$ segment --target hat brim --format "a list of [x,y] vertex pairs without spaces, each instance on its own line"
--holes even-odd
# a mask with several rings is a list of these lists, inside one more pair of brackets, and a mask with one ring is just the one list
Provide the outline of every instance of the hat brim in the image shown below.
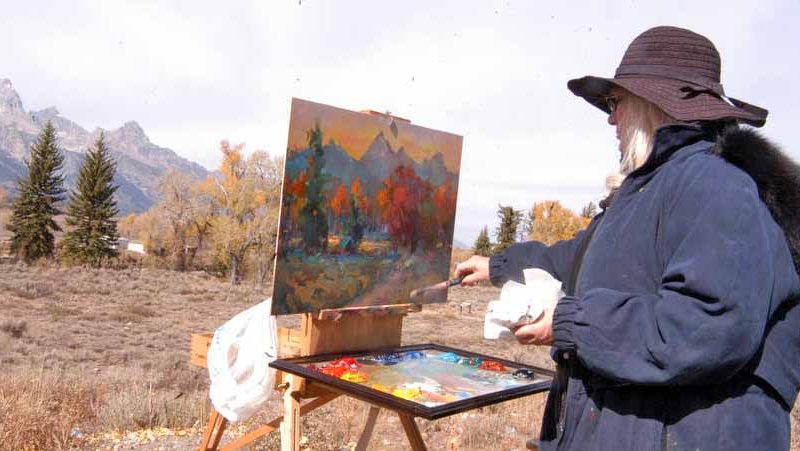
[[[605,100],[612,88],[617,87],[624,89],[660,107],[663,111],[676,120],[688,122],[695,121],[716,121],[728,119],[734,119],[759,128],[765,124],[768,110],[728,97],[730,104],[721,98],[709,92],[704,92],[702,87],[684,81],[655,77],[604,78],[593,76],[586,76],[581,78],[570,80],[567,85],[570,91],[606,113],[610,113]],[[683,90],[687,85],[695,90],[688,93]]]

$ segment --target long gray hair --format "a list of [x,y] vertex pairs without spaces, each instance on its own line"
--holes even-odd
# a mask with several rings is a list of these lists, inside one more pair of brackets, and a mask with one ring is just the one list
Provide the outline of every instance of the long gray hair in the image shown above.
[[654,136],[657,129],[664,124],[678,122],[655,105],[625,90],[614,88],[611,94],[622,98],[625,103],[623,120],[620,126],[620,135],[621,157],[618,171],[609,175],[606,179],[606,188],[611,191],[619,187],[625,177],[643,164],[649,156],[652,149]]

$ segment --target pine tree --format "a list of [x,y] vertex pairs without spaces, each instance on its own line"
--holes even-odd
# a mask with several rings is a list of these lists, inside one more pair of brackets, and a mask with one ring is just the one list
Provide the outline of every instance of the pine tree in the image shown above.
[[58,205],[63,199],[63,175],[59,173],[63,167],[64,157],[56,142],[56,134],[53,125],[48,121],[32,147],[30,157],[25,163],[29,174],[17,180],[17,196],[12,205],[12,216],[7,229],[12,232],[11,251],[28,262],[44,257],[52,256],[54,249],[54,237],[53,232],[61,230],[53,218],[60,213]]
[[501,252],[507,248],[512,244],[516,242],[517,229],[523,214],[519,211],[515,210],[510,206],[505,206],[499,205],[497,215],[500,220],[500,223],[497,229],[497,243],[494,250],[495,253]]
[[103,259],[116,255],[115,245],[118,239],[117,227],[114,218],[118,212],[114,198],[114,194],[118,187],[112,184],[117,165],[111,158],[102,131],[92,148],[88,150],[79,173],[76,190],[71,193],[66,222],[72,228],[64,237],[63,248],[65,256],[76,262],[88,264],[94,267],[99,267]]
[[488,227],[485,226],[481,231],[478,236],[475,242],[473,250],[476,255],[485,256],[490,256],[492,252],[492,244],[489,237],[488,231]]
[[308,255],[327,251],[328,229],[327,213],[324,207],[327,201],[326,188],[328,178],[323,170],[324,161],[323,134],[317,122],[314,128],[307,131],[307,139],[309,146],[313,150],[308,169],[308,180],[305,187],[306,201],[300,212],[301,219],[300,223],[302,232],[303,248]]

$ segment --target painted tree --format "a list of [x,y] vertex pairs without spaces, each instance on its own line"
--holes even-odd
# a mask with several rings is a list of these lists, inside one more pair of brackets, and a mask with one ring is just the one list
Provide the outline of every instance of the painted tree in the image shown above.
[[368,196],[359,177],[356,176],[352,181],[350,187],[350,192],[355,200],[362,215],[365,216],[369,215],[370,205]]
[[475,255],[486,256],[490,256],[492,253],[492,244],[489,235],[487,225],[481,231],[478,236],[475,242],[473,247],[473,251]]
[[328,179],[322,170],[324,162],[323,137],[319,124],[315,124],[314,128],[307,131],[307,140],[309,148],[313,150],[312,154],[308,158],[307,179],[305,185],[305,205],[301,208],[299,222],[304,250],[308,255],[326,251],[328,242],[328,224],[326,210],[326,187]]
[[307,171],[304,170],[299,172],[295,178],[291,178],[285,174],[284,188],[284,200],[283,207],[287,213],[287,219],[283,232],[286,240],[290,239],[300,233],[300,229],[299,225],[300,219],[300,213],[306,203],[305,190],[307,179]]
[[496,230],[496,235],[497,243],[494,250],[494,253],[501,252],[516,242],[517,230],[519,224],[522,216],[521,212],[510,206],[506,206],[498,205],[497,216],[500,222]]
[[61,212],[57,206],[64,199],[63,176],[60,172],[63,167],[64,157],[57,144],[55,129],[48,120],[31,149],[30,158],[26,161],[27,175],[17,180],[17,196],[12,205],[12,216],[7,228],[12,232],[11,251],[28,262],[39,258],[52,256],[54,249],[54,232],[62,230],[53,218]]
[[420,207],[422,203],[422,192],[424,185],[422,181],[416,174],[413,168],[399,165],[383,183],[383,187],[376,196],[376,202],[380,215],[381,222],[388,230],[395,248],[401,246],[413,253],[416,249],[420,228]]
[[351,214],[351,207],[350,194],[344,184],[337,184],[335,188],[332,190],[333,194],[330,200],[330,209],[334,231],[340,234],[344,233],[344,224],[349,218]]
[[533,223],[529,239],[542,242],[549,245],[561,240],[570,239],[574,237],[577,233],[588,225],[590,219],[576,214],[570,210],[562,206],[559,201],[545,201],[534,204],[530,213],[533,218]]
[[118,255],[115,247],[119,237],[115,217],[118,213],[114,195],[118,187],[113,184],[116,166],[104,141],[104,136],[102,132],[87,153],[79,172],[76,188],[71,194],[65,223],[72,228],[66,234],[63,241],[63,250],[66,258],[79,263],[88,264],[94,267],[99,267],[103,260]]
[[442,243],[449,238],[454,227],[457,194],[454,188],[448,182],[436,188],[433,193],[433,198],[435,225],[437,234],[436,239],[437,244]]

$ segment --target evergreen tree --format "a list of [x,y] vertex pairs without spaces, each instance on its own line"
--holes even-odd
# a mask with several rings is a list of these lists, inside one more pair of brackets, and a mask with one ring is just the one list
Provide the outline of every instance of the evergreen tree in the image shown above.
[[522,213],[514,209],[510,206],[505,206],[499,205],[497,215],[500,220],[500,224],[496,230],[497,236],[497,243],[494,250],[495,253],[501,252],[507,248],[516,241],[517,229],[522,217]]
[[116,255],[115,245],[118,239],[117,227],[114,218],[118,212],[114,198],[114,194],[118,187],[112,184],[117,164],[111,159],[102,131],[92,148],[88,150],[79,173],[76,190],[71,193],[66,222],[72,228],[65,236],[63,246],[65,256],[77,262],[99,267],[103,259]]
[[481,231],[478,236],[475,242],[473,250],[476,255],[485,256],[490,256],[492,252],[492,244],[489,237],[488,231],[488,227],[485,226]]
[[327,203],[326,192],[327,176],[323,170],[324,161],[323,134],[317,122],[314,128],[307,131],[307,139],[309,147],[314,150],[309,159],[308,178],[306,185],[306,202],[300,212],[300,222],[302,233],[303,246],[307,254],[313,254],[327,251],[328,229],[327,213],[324,207]]
[[53,232],[61,230],[53,218],[61,213],[57,206],[63,199],[63,175],[59,173],[63,167],[64,157],[56,142],[56,134],[53,125],[48,121],[31,149],[30,158],[25,161],[28,173],[17,181],[17,196],[12,205],[12,216],[7,229],[13,233],[11,244],[11,251],[28,262],[52,255],[54,250],[54,237]]

